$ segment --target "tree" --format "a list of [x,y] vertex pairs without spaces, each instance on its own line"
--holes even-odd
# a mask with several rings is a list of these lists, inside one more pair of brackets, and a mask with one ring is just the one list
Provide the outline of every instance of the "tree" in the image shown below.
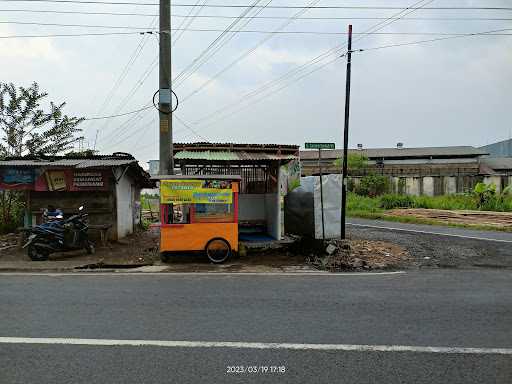
[[62,111],[66,103],[57,104],[51,101],[45,110],[41,105],[48,95],[46,92],[41,91],[38,84],[34,81],[29,88],[17,87],[11,83],[0,83],[0,133],[1,137],[0,144],[0,157],[31,155],[55,155],[72,149],[74,143],[82,138],[76,135],[82,130],[77,126],[85,119],[82,117],[72,117],[65,115]]
[[[364,169],[368,167],[368,157],[364,154],[353,153],[349,153],[347,157],[347,167],[349,170],[358,171]],[[337,167],[341,167],[342,163],[342,158],[334,160],[334,165]]]
[[[50,102],[45,110],[41,105],[45,100],[48,94],[39,90],[39,85],[35,82],[29,87],[16,87],[13,83],[0,83],[0,159],[9,156],[38,155],[56,155],[72,149],[75,142],[82,138],[76,135],[82,130],[77,127],[85,118],[71,117],[63,114],[62,110],[66,104]],[[23,211],[23,202],[22,195],[19,191],[9,190],[0,190],[0,232],[12,231],[21,224]]]

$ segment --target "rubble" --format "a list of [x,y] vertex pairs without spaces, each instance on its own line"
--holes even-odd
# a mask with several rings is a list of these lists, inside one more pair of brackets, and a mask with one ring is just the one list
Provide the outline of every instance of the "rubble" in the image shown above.
[[327,241],[324,246],[325,254],[311,254],[307,261],[318,269],[333,271],[360,270],[379,270],[396,268],[410,260],[410,256],[406,250],[396,245],[390,243],[379,241],[355,240],[340,240],[336,239]]
[[2,235],[0,237],[0,252],[8,250],[14,248],[18,245],[18,235],[14,233],[8,233],[10,234]]

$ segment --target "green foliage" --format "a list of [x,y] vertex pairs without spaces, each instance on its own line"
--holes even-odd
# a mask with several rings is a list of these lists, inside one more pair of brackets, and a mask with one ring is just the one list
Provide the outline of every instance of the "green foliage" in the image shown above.
[[395,194],[381,196],[380,202],[380,206],[385,209],[406,208],[444,209],[445,210],[473,210],[477,209],[474,199],[470,196],[466,195],[448,195],[431,197],[433,196],[414,196]]
[[50,101],[46,108],[41,107],[48,94],[39,89],[39,85],[35,82],[29,87],[16,87],[13,83],[0,83],[0,157],[31,155],[55,155],[72,149],[74,143],[82,138],[75,136],[82,130],[77,127],[84,119],[63,114],[62,110],[66,104],[62,103],[58,104]]
[[382,211],[379,199],[363,196],[358,195],[354,193],[347,193],[347,211],[352,212],[356,211],[363,212],[361,211],[370,212],[377,212]]
[[23,196],[21,192],[8,190],[0,190],[0,233],[6,233],[15,231],[17,227],[22,226],[24,204],[23,203]]
[[[368,167],[368,158],[365,154],[361,153],[362,154],[356,153],[349,153],[347,159],[347,166],[349,170],[360,170],[364,169]],[[339,167],[343,166],[342,165],[342,158],[334,160],[334,166]]]
[[389,178],[385,176],[379,175],[371,174],[361,178],[360,183],[355,188],[355,192],[360,195],[365,196],[373,197],[382,195],[388,192],[390,187]]
[[504,189],[501,193],[498,193],[495,183],[487,184],[480,182],[474,188],[473,193],[478,209],[489,211],[508,211],[512,210],[512,186],[510,185]]
[[475,185],[473,192],[477,200],[477,205],[480,210],[484,207],[494,205],[496,201],[496,184],[487,184],[480,182]]
[[86,150],[78,151],[72,151],[65,153],[64,157],[90,157],[96,155],[99,151],[91,149],[84,149]]
[[379,206],[384,209],[407,208],[411,208],[415,206],[414,201],[412,197],[407,195],[392,194],[388,194],[380,197],[380,202]]

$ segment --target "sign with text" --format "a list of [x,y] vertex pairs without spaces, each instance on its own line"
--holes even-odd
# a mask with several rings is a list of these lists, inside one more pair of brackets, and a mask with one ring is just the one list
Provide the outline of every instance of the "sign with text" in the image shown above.
[[161,204],[232,204],[233,189],[230,181],[212,180],[162,180],[160,186]]
[[73,186],[75,189],[92,188],[99,189],[103,189],[105,186],[104,174],[100,171],[75,171],[73,174]]
[[335,143],[305,143],[305,149],[320,149],[331,150],[335,149]]

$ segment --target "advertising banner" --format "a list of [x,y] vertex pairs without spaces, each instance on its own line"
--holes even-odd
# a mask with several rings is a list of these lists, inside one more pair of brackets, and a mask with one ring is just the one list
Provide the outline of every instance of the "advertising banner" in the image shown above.
[[35,173],[33,169],[17,168],[6,168],[0,170],[0,189],[32,189],[35,179]]
[[160,188],[161,204],[231,204],[233,192],[231,183],[230,181],[216,180],[162,180]]

